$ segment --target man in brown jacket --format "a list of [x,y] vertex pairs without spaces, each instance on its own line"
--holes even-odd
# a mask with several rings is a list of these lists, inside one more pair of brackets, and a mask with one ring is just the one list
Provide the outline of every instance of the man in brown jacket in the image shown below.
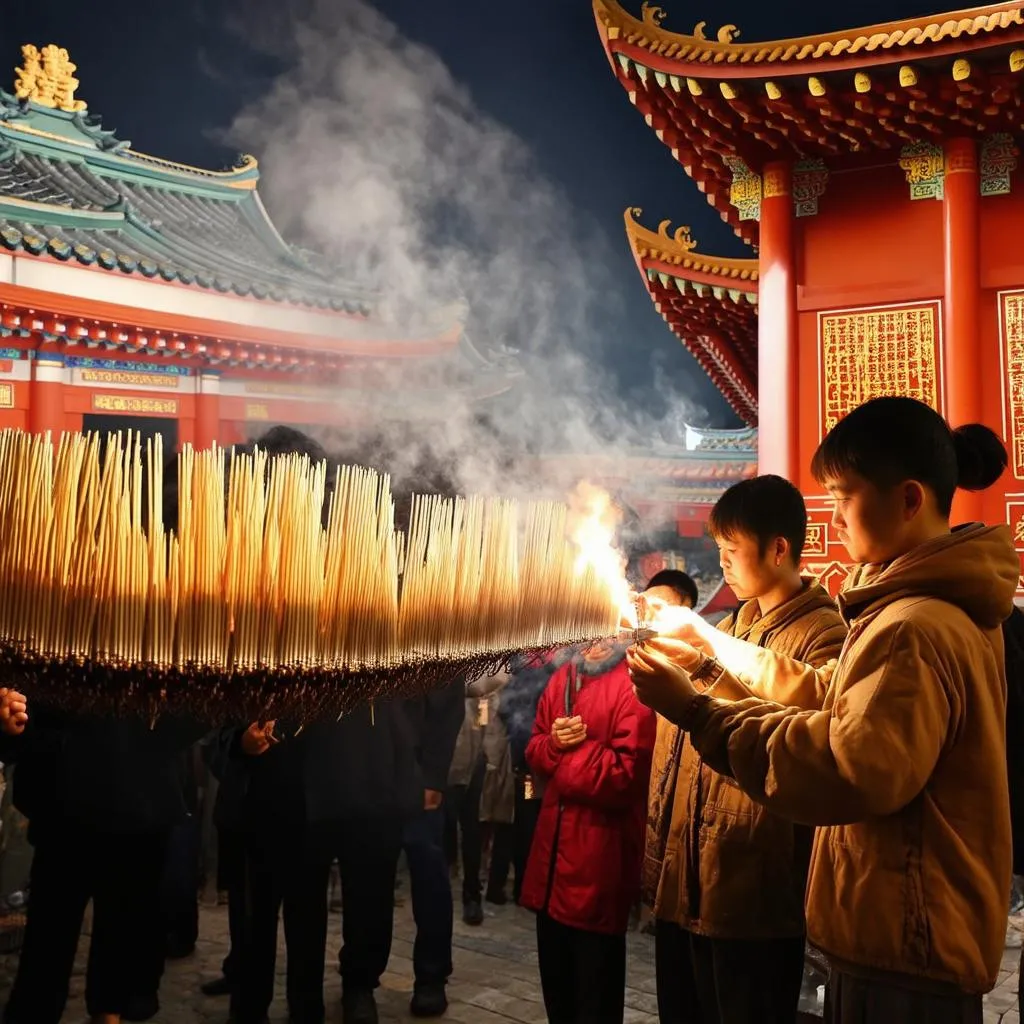
[[[771,813],[705,764],[679,728],[660,716],[650,788],[648,831],[644,871],[645,897],[653,904],[656,921],[656,969],[659,1016],[662,1024],[747,1024],[751,1021],[778,1024],[795,1021],[804,961],[804,892],[812,832]],[[718,545],[725,580],[744,604],[718,626],[721,631],[818,667],[838,657],[847,632],[833,600],[821,587],[801,577],[799,567],[807,521],[803,498],[794,486],[780,477],[767,475],[739,483],[725,492],[711,513],[709,531]],[[811,706],[819,707],[825,690],[811,691]]]
[[760,804],[792,820],[816,825],[806,905],[809,938],[832,962],[824,1009],[827,1024],[928,1020],[932,1024],[981,1024],[982,994],[994,985],[1002,957],[1010,879],[1010,828],[1005,745],[1006,691],[1000,625],[1010,612],[1021,569],[1006,527],[948,526],[955,487],[980,490],[996,481],[1006,464],[1006,452],[991,430],[975,424],[953,432],[933,409],[906,398],[881,398],[859,407],[831,430],[814,457],[813,475],[834,497],[833,529],[856,563],[839,601],[851,633],[837,664],[817,671],[763,651],[745,664],[754,677],[814,677],[828,689],[821,711],[802,710],[755,697],[728,702],[717,695],[743,687],[716,659],[677,641],[658,640],[629,652],[631,670],[639,697],[688,732],[705,761]]

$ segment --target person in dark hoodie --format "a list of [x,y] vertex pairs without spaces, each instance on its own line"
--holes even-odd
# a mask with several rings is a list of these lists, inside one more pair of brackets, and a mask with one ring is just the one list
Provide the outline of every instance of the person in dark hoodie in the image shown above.
[[[414,1017],[434,1017],[443,1015],[447,1008],[446,984],[452,972],[453,912],[451,880],[444,848],[444,792],[464,712],[465,682],[461,678],[443,689],[428,694],[414,702],[406,702],[406,712],[415,719],[418,737],[417,762],[422,777],[423,807],[407,819],[403,835],[403,844],[409,869],[413,914],[416,927],[413,955],[415,983],[409,1010]],[[343,949],[338,966],[344,978],[345,965]]]
[[[434,792],[444,786],[462,708],[463,684],[460,680],[437,692],[413,699],[386,699],[358,707],[339,720],[309,722],[301,729],[273,722],[238,730],[227,740],[232,757],[244,757],[248,776],[242,818],[246,850],[247,906],[238,985],[232,991],[231,1013],[234,1024],[263,1024],[273,997],[278,921],[282,908],[287,949],[287,999],[291,1024],[320,1024],[324,1019],[323,981],[327,931],[327,887],[332,861],[338,860],[343,900],[343,946],[339,959],[345,1024],[374,1024],[378,1018],[374,994],[389,959],[392,938],[395,876],[406,827],[417,817],[436,813]],[[315,459],[327,456],[321,447],[305,436],[290,430],[288,444]],[[429,973],[429,987],[443,996],[449,965],[444,963]],[[287,428],[274,428],[273,437],[279,451]],[[445,707],[455,708],[454,725],[449,726]],[[270,450],[266,435],[258,444]]]
[[171,832],[187,813],[180,775],[180,754],[204,731],[194,723],[173,717],[159,718],[154,726],[142,718],[71,714],[44,703],[37,703],[22,734],[5,737],[0,760],[16,764],[13,804],[29,819],[29,840],[34,849],[25,935],[16,976],[4,1014],[4,1024],[58,1024],[63,1013],[86,904],[93,902],[93,924],[86,980],[86,1008],[96,1024],[115,1024],[122,1019],[149,1019],[158,1012],[157,994],[164,956],[164,916],[161,912],[160,888]]

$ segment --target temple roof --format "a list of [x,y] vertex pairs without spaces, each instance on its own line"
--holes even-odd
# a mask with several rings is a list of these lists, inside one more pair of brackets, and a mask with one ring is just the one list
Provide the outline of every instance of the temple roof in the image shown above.
[[752,425],[757,423],[757,331],[758,263],[757,259],[727,259],[698,254],[686,226],[669,235],[669,221],[662,221],[656,233],[638,224],[639,208],[625,212],[626,233],[635,259],[658,312],[742,419]]
[[371,312],[374,297],[365,290],[341,280],[319,260],[288,245],[273,226],[257,194],[258,169],[256,159],[244,156],[237,167],[226,171],[208,171],[136,153],[82,110],[58,110],[0,91],[0,248],[11,251],[225,293],[365,317]]
[[1019,133],[1024,85],[1024,13],[1019,3],[996,4],[928,18],[911,19],[856,30],[763,43],[738,43],[736,26],[722,26],[714,40],[706,39],[703,21],[688,35],[662,29],[665,11],[645,2],[641,19],[631,16],[614,0],[592,0],[597,24],[614,71],[633,103],[718,210],[742,238],[756,245],[759,230],[756,218],[743,219],[732,201],[736,181],[772,160],[858,159],[858,155],[890,150],[896,160],[906,144],[937,141],[949,135]]
[[[872,26],[759,43],[737,43],[740,31],[734,24],[719,28],[715,41],[705,38],[706,22],[700,21],[691,33],[676,33],[660,28],[667,13],[656,5],[644,1],[642,19],[631,16],[614,0],[594,0],[594,10],[609,40],[620,40],[682,65],[703,65],[703,77],[724,78],[739,74],[757,75],[757,65],[777,65],[800,64],[800,68],[785,68],[783,73],[869,66],[952,53],[958,54],[1001,44],[1024,45],[1024,14],[1019,3],[991,4],[948,13],[876,24]],[[708,74],[708,65],[729,65],[729,70],[718,68],[718,74]]]

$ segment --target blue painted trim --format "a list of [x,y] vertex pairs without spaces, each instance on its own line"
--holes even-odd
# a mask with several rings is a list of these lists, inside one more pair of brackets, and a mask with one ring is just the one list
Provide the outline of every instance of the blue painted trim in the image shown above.
[[126,372],[153,373],[174,376],[186,377],[192,375],[192,370],[188,367],[176,365],[160,364],[79,356],[67,356],[64,360],[67,366],[75,368],[102,369],[122,371]]

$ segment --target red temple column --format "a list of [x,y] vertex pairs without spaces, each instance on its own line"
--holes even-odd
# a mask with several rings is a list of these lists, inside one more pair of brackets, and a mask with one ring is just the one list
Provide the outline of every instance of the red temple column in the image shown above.
[[50,431],[54,441],[59,439],[65,428],[64,396],[65,370],[62,357],[54,354],[33,352],[29,387],[28,427],[30,432],[40,434]]
[[195,423],[194,446],[197,450],[208,448],[220,440],[220,380],[219,375],[201,371],[197,375],[197,386],[195,404]]
[[760,268],[758,346],[758,473],[776,473],[795,483],[799,482],[798,361],[798,334],[791,170],[789,163],[773,162],[764,167],[760,227]]
[[[947,139],[945,152],[944,219],[944,320],[943,343],[946,413],[952,426],[985,421],[979,359],[980,251],[979,222],[979,178],[977,148],[974,138]],[[954,502],[953,523],[984,519],[984,503],[982,494],[958,492]]]

